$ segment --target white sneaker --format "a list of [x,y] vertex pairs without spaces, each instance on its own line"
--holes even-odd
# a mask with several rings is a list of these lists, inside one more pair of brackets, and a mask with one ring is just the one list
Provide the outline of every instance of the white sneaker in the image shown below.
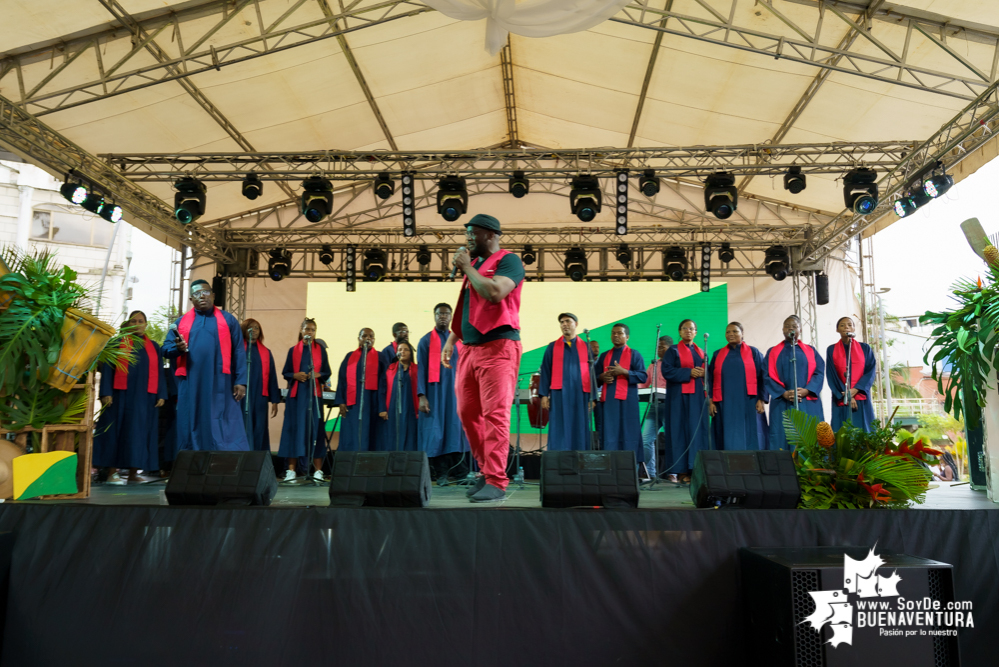
[[285,476],[281,482],[292,482],[296,480],[297,476],[295,470],[287,469]]
[[127,485],[127,481],[121,478],[119,473],[116,472],[109,476],[107,480],[107,484],[116,485]]
[[322,470],[316,470],[313,474],[313,478],[315,482],[320,482],[320,483],[324,481],[324,476]]

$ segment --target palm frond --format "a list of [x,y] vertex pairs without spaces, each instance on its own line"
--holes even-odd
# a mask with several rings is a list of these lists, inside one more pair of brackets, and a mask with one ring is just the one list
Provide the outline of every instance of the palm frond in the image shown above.
[[784,412],[783,418],[785,434],[789,445],[796,448],[805,445],[814,445],[817,439],[816,430],[820,419],[798,410],[791,409]]

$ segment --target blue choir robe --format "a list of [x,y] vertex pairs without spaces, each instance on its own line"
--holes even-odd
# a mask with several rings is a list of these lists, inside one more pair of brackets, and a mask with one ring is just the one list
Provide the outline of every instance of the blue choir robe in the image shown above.
[[394,341],[384,348],[380,353],[381,360],[383,368],[387,369],[390,364],[395,360],[397,352],[397,343]]
[[[602,402],[603,411],[602,426],[602,445],[604,450],[634,451],[637,463],[644,462],[644,450],[641,432],[641,421],[637,385],[647,381],[646,365],[639,351],[632,349],[629,369],[627,398],[623,400],[615,398],[617,378],[609,383],[601,383],[606,400]],[[609,368],[620,361],[625,347],[615,348],[601,354],[595,365],[596,374],[603,373],[605,368],[604,361],[610,355],[606,368]]]
[[177,410],[177,387],[173,367],[174,361],[166,361],[167,365],[164,370],[167,384],[167,396],[166,403],[160,409],[159,415],[160,425],[160,446],[162,450],[161,461],[161,468],[163,463],[171,462],[176,459],[177,443],[177,430],[176,426]]
[[[857,410],[852,412],[852,425],[866,432],[871,432],[874,413],[870,392],[876,370],[876,359],[870,346],[865,343],[859,342],[864,355],[864,370],[862,376],[852,387],[858,389],[857,400]],[[827,348],[826,363],[826,376],[832,395],[832,413],[831,426],[834,431],[838,431],[844,422],[849,419],[850,408],[844,403],[845,384],[833,361],[834,347],[842,343],[837,343]],[[860,396],[865,396],[867,400],[860,400]]]
[[123,390],[114,389],[115,369],[109,364],[101,364],[99,397],[112,396],[112,403],[103,410],[96,424],[92,458],[93,466],[98,467],[131,468],[145,470],[159,470],[159,430],[157,400],[168,398],[168,388],[159,344],[152,342],[156,355],[156,366],[158,374],[157,393],[148,393],[149,369],[149,357],[143,344],[135,344],[136,363],[129,367],[127,388]]
[[[398,365],[393,383],[390,405],[385,406],[388,395],[388,370],[380,377],[379,388],[379,412],[387,412],[388,419],[382,421],[378,445],[379,451],[418,451],[418,425],[417,406],[413,401],[413,384],[409,370],[404,371]],[[417,374],[420,367],[417,363]]]
[[261,357],[256,345],[250,347],[250,357],[248,367],[248,383],[246,397],[243,402],[244,418],[244,424],[248,423],[244,415],[249,409],[249,426],[248,437],[251,449],[258,451],[270,451],[269,428],[269,403],[276,404],[281,402],[281,397],[273,352],[268,349],[269,365],[268,392],[270,396],[263,396],[263,377]]
[[[450,331],[434,329],[420,339],[417,349],[418,385],[418,395],[427,397],[431,413],[422,413],[417,421],[419,450],[427,453],[428,458],[454,453],[461,453],[469,451],[469,445],[457,413],[455,383],[455,376],[460,350],[454,349],[450,362],[451,369],[444,367],[439,358],[430,360],[430,336],[437,335],[440,341],[440,348],[443,349]],[[429,383],[429,369],[432,363],[439,366],[439,382]]]
[[[730,348],[721,368],[721,401],[715,401],[717,411],[713,421],[713,431],[715,438],[715,448],[721,450],[756,450],[767,449],[767,424],[765,415],[757,413],[756,404],[758,400],[768,401],[763,377],[765,367],[762,353],[755,347],[749,346],[756,369],[756,393],[752,395],[747,394],[746,369],[739,347]],[[709,395],[714,396],[715,392],[714,381],[719,350],[712,359],[709,369]]]
[[[288,381],[289,393],[285,400],[284,418],[278,455],[287,459],[295,458],[299,460],[299,471],[307,471],[310,463],[309,458],[324,458],[326,451],[326,436],[322,396],[315,397],[309,390],[309,382],[300,382],[294,379],[293,355],[294,347],[288,350],[283,371],[284,378]],[[320,390],[331,375],[331,369],[325,347],[318,346],[321,360],[318,375]],[[301,359],[300,372],[312,372],[313,362],[308,346],[304,346]],[[290,388],[296,384],[298,388],[294,397],[290,396]],[[310,439],[309,412],[311,403],[312,421]]]
[[[670,446],[666,453],[663,472],[667,474],[689,474],[693,467],[698,452],[709,447],[709,416],[706,405],[703,378],[696,378],[693,393],[683,393],[683,385],[691,380],[691,368],[682,367],[677,349],[678,345],[685,344],[681,342],[676,345],[671,346],[663,357],[662,368],[663,375],[667,381],[667,407],[669,416]],[[694,367],[701,367],[705,360],[697,348],[690,347]]]
[[[176,376],[178,392],[177,415],[177,450],[215,450],[244,451],[249,450],[241,405],[232,394],[234,386],[247,384],[246,365],[241,327],[235,317],[227,312],[221,311],[230,331],[230,340],[222,342],[230,346],[230,375],[223,374],[218,328],[213,310],[207,313],[196,312],[188,339],[187,376]],[[171,328],[162,347],[164,358],[175,359],[181,355],[176,346],[178,331]]]
[[[363,353],[356,366],[356,375],[355,379],[357,395],[355,404],[347,407],[347,414],[340,418],[340,431],[338,451],[377,451],[381,418],[377,415],[381,410],[378,398],[379,390],[364,389],[365,383],[361,376],[365,365]],[[339,369],[335,400],[335,405],[347,405],[347,370],[349,358],[353,352],[349,352],[344,358]],[[380,383],[386,369],[379,353],[377,375]]]
[[[769,412],[769,450],[788,449],[784,427],[783,414],[790,409],[794,409],[794,402],[783,399],[783,392],[794,389],[790,345],[785,340],[775,349],[768,350],[765,359],[765,389],[771,397]],[[822,420],[824,416],[823,406],[819,398],[824,382],[825,364],[821,356],[812,348],[816,364],[814,372],[809,377],[807,357],[799,346],[795,346],[794,351],[797,374],[797,387],[809,389],[808,398],[799,401],[799,410]],[[769,373],[770,356],[777,354],[776,369],[779,382],[775,381]]]
[[[587,345],[583,339],[576,337],[568,346],[562,337],[556,342],[564,346],[562,364],[562,388],[552,390],[551,385],[553,370],[555,342],[549,343],[544,354],[540,370],[539,396],[550,398],[548,446],[548,451],[576,450],[590,450],[590,436],[589,403],[596,392],[584,392],[577,345]],[[595,390],[597,386],[596,378],[589,361],[586,365],[586,372],[590,373],[591,388]]]

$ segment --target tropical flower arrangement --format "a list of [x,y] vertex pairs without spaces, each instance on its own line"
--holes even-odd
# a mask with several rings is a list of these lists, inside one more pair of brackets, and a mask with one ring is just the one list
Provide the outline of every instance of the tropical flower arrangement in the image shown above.
[[846,423],[835,434],[830,425],[800,411],[790,410],[784,414],[784,426],[789,445],[795,448],[793,455],[801,491],[800,507],[806,509],[850,509],[873,508],[902,509],[924,501],[932,476],[928,466],[935,465],[942,452],[932,448],[924,436],[914,435],[895,426],[882,426],[877,420],[873,424],[874,429],[868,433]]

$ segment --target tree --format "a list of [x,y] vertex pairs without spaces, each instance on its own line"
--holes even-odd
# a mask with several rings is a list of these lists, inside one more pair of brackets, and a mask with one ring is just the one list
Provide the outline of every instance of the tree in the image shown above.
[[180,317],[180,313],[173,305],[168,306],[162,306],[155,311],[153,315],[149,320],[147,325],[146,334],[150,339],[161,345],[163,344],[171,323],[175,320]]

